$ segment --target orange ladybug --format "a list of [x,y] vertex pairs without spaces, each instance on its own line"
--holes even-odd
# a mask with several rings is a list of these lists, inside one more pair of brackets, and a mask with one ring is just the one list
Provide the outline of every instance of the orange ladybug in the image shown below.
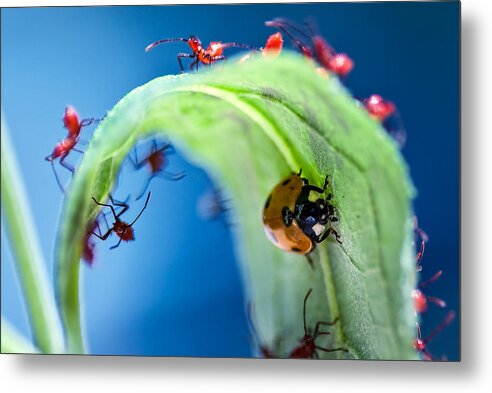
[[333,195],[329,194],[324,198],[319,198],[314,201],[309,199],[311,191],[324,194],[328,184],[328,177],[325,178],[323,188],[310,185],[307,179],[301,177],[302,170],[297,174],[293,173],[278,184],[269,195],[266,201],[263,212],[263,222],[266,235],[276,246],[285,251],[306,255],[313,251],[315,244],[323,241],[332,233],[341,245],[340,236],[336,230],[332,228],[331,223],[338,221],[334,214],[334,208],[330,201]]

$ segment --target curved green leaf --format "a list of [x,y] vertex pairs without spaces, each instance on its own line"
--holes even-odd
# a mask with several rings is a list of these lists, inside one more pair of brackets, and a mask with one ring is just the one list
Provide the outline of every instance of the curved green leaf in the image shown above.
[[[113,186],[120,167],[136,141],[157,132],[169,139],[192,162],[204,168],[231,196],[236,209],[238,226],[234,229],[238,253],[248,297],[252,305],[252,318],[262,345],[268,347],[280,356],[287,356],[302,336],[302,302],[309,288],[313,288],[307,311],[309,327],[319,320],[328,321],[340,317],[331,335],[319,339],[318,344],[325,347],[342,346],[349,349],[349,353],[322,353],[328,357],[399,359],[417,359],[412,346],[414,319],[410,296],[415,280],[415,269],[412,245],[411,202],[412,190],[405,165],[395,145],[376,121],[372,120],[335,79],[324,79],[300,56],[286,54],[275,60],[256,58],[242,64],[230,60],[225,67],[217,66],[199,73],[158,78],[132,91],[117,104],[97,129],[74,179],[63,210],[57,244],[57,286],[61,310],[67,333],[69,351],[80,352],[84,350],[81,336],[78,287],[79,261],[85,224],[98,213],[90,197],[105,200]],[[282,252],[269,242],[264,234],[261,216],[264,203],[272,188],[289,173],[301,169],[310,182],[319,185],[328,174],[339,221],[338,227],[343,244],[328,239],[317,247],[313,254],[314,269],[310,268],[304,257]]]

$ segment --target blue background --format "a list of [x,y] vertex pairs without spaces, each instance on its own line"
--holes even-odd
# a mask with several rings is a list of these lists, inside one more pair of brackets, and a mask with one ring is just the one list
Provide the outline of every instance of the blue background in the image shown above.
[[[398,106],[409,135],[404,150],[418,194],[414,205],[421,225],[431,235],[424,261],[423,279],[428,278],[438,269],[444,269],[443,277],[427,289],[427,293],[444,298],[450,309],[459,310],[459,2],[408,3],[194,6],[2,9],[1,28],[2,104],[28,193],[47,266],[52,277],[53,241],[62,198],[49,165],[43,159],[65,135],[60,122],[66,104],[75,105],[82,117],[101,116],[131,89],[161,75],[179,72],[175,54],[188,48],[183,43],[166,44],[150,53],[143,52],[146,45],[159,38],[198,35],[204,43],[214,40],[242,42],[261,47],[272,30],[264,26],[264,21],[280,16],[301,22],[305,17],[315,16],[321,32],[337,50],[348,53],[355,61],[355,68],[346,81],[347,86],[358,98],[378,93],[393,100]],[[148,209],[135,226],[137,241],[112,251],[108,249],[116,240],[97,244],[95,266],[83,266],[83,298],[89,347],[93,354],[132,354],[182,356],[250,356],[250,341],[244,307],[245,302],[230,233],[220,220],[204,222],[196,214],[197,201],[212,185],[206,174],[177,156],[172,157],[170,171],[186,170],[188,177],[178,182],[168,182],[158,179],[151,184],[153,195]],[[23,334],[30,335],[7,241],[2,233],[2,312]],[[432,352],[456,360],[459,356],[459,322],[455,322],[428,345]],[[121,198],[141,187],[145,179],[144,172],[135,173],[128,168],[116,195]],[[437,325],[446,312],[431,305],[423,320],[424,335]],[[137,213],[142,204],[134,203],[127,217]],[[93,129],[83,129],[83,138],[88,139]]]

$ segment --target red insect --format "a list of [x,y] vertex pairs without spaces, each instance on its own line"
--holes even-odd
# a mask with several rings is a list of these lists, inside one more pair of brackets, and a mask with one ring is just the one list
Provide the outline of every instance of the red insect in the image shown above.
[[373,94],[368,98],[363,101],[364,106],[370,115],[377,120],[382,122],[395,113],[396,107],[393,102],[385,99],[379,95]]
[[191,35],[188,39],[179,37],[163,39],[156,41],[148,45],[145,49],[146,53],[162,43],[181,41],[187,43],[193,53],[178,53],[177,57],[181,72],[184,72],[182,61],[182,58],[189,58],[196,59],[189,65],[191,70],[195,65],[197,70],[199,63],[209,65],[221,60],[227,60],[223,53],[225,49],[232,47],[244,48],[257,51],[259,49],[246,44],[232,42],[228,43],[216,42],[211,42],[206,49],[202,46],[201,40],[197,36]]
[[95,254],[94,253],[95,248],[95,244],[92,240],[92,235],[96,228],[100,228],[96,218],[92,223],[87,226],[87,230],[84,239],[82,257],[85,262],[90,266],[92,266],[94,259]]
[[79,120],[79,117],[75,109],[71,106],[67,106],[65,109],[65,113],[63,119],[64,126],[67,130],[68,134],[65,138],[55,146],[51,154],[45,157],[45,160],[51,162],[51,163],[56,180],[61,190],[64,192],[64,188],[62,185],[54,166],[54,160],[59,159],[60,164],[71,172],[74,173],[74,167],[64,161],[72,150],[82,154],[83,152],[75,148],[79,140],[81,128],[103,120],[94,118]]
[[420,245],[420,249],[416,256],[417,268],[417,272],[423,271],[422,270],[422,261],[424,254],[425,249],[425,245],[429,240],[429,238],[425,231],[424,231],[419,227],[417,218],[415,215],[413,219],[414,223],[414,233],[417,239],[420,239],[421,244]]
[[135,157],[128,156],[135,169],[138,170],[147,165],[150,171],[150,175],[142,191],[136,199],[139,200],[145,193],[149,185],[151,180],[155,177],[163,176],[166,180],[178,180],[184,177],[186,174],[185,172],[171,173],[164,170],[168,165],[168,156],[175,153],[174,147],[170,144],[167,143],[160,147],[157,145],[157,141],[153,138],[152,142],[151,151],[140,161],[139,161],[136,147],[134,150]]
[[412,298],[414,303],[414,307],[416,312],[421,313],[427,311],[428,302],[433,303],[442,308],[446,308],[446,303],[444,300],[431,296],[427,296],[420,290],[425,288],[429,285],[437,280],[442,274],[442,270],[437,272],[428,280],[419,284],[418,288],[412,291]]
[[416,239],[420,239],[420,249],[416,256],[415,255],[415,259],[417,262],[417,272],[421,272],[422,270],[422,260],[424,257],[425,245],[429,240],[429,236],[427,236],[427,233],[420,228],[418,223],[417,216],[413,216],[413,231],[415,235]]
[[197,203],[197,212],[200,218],[204,220],[215,220],[220,219],[220,220],[228,230],[234,224],[228,220],[227,213],[232,209],[227,205],[229,202],[229,200],[223,198],[221,191],[217,189],[207,190],[204,194],[202,194]]
[[[263,56],[265,57],[274,59],[279,55],[282,49],[283,45],[283,36],[278,32],[269,36],[266,42],[264,47],[260,48]],[[251,57],[251,52],[242,57],[239,61],[239,63],[243,63]]]
[[281,34],[282,33],[277,32],[269,36],[264,47],[262,48],[262,52],[263,56],[273,57],[277,57],[280,53],[282,49],[283,45],[283,38]]
[[[341,77],[347,76],[352,70],[354,66],[353,60],[346,53],[337,53],[321,35],[313,33],[311,27],[309,34],[289,21],[282,18],[275,18],[274,20],[265,22],[266,26],[277,28],[285,33],[299,49],[304,56],[310,59],[314,58],[323,68]],[[307,39],[311,41],[312,48],[294,35],[291,31],[295,31]]]
[[373,94],[368,98],[362,101],[365,108],[371,117],[379,121],[393,138],[401,147],[406,143],[406,132],[397,108],[394,103],[377,94]]
[[[306,310],[307,300],[313,289],[309,289],[304,299],[303,310],[303,317],[304,335],[299,345],[290,351],[287,357],[294,359],[308,358],[315,359],[319,359],[319,355],[317,351],[331,352],[340,351],[348,352],[348,350],[340,347],[336,348],[325,348],[316,344],[316,339],[323,335],[330,335],[330,332],[320,332],[320,328],[322,325],[327,326],[333,326],[338,322],[339,318],[337,318],[332,322],[325,322],[319,321],[316,323],[314,331],[312,332],[307,328],[306,317]],[[272,351],[265,347],[261,346],[259,347],[264,357],[271,358],[278,357]]]
[[[113,231],[120,239],[117,244],[109,248],[112,249],[117,248],[123,240],[126,242],[135,240],[134,231],[132,227],[139,218],[143,212],[146,208],[150,198],[151,193],[149,190],[144,206],[140,212],[134,220],[129,224],[119,219],[119,217],[123,214],[129,209],[129,205],[125,202],[115,202],[110,195],[111,204],[104,204],[99,202],[93,197],[92,199],[97,205],[110,208],[115,220],[113,224],[104,235],[99,232],[99,234],[94,231],[90,232],[103,241],[107,239]],[[123,208],[117,215],[114,206],[123,207]]]
[[[255,328],[252,322],[252,314],[251,305],[249,302],[248,307],[248,312],[247,317],[251,332],[252,332],[255,339],[256,343],[260,342]],[[262,357],[267,358],[275,358],[277,357],[274,352],[270,350],[265,346],[259,344],[259,349],[262,355]]]
[[109,227],[108,221],[107,221],[105,213],[100,213],[97,218],[88,224],[86,232],[84,239],[82,257],[85,262],[90,266],[92,266],[94,261],[95,253],[95,244],[92,238],[93,233],[97,228],[100,234],[101,233],[99,223],[101,216],[105,222],[107,227]]
[[420,325],[416,322],[417,332],[417,337],[414,341],[413,345],[416,350],[421,353],[424,359],[430,361],[437,360],[427,349],[427,344],[439,333],[446,327],[451,324],[454,319],[456,315],[454,311],[450,311],[439,325],[426,337],[422,339]]
[[312,333],[307,329],[306,318],[306,308],[307,300],[313,289],[310,289],[307,293],[304,299],[303,314],[304,335],[301,342],[297,347],[293,349],[289,355],[289,358],[313,358],[320,359],[317,350],[328,352],[342,351],[347,352],[349,351],[344,348],[326,348],[316,345],[316,339],[322,335],[330,335],[330,332],[320,332],[319,329],[321,325],[332,326],[338,322],[338,317],[332,322],[324,322],[318,321],[315,326],[314,332]]

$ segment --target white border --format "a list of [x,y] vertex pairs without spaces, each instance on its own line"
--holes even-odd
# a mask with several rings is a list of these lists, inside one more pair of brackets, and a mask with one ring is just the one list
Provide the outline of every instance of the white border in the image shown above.
[[[485,114],[491,112],[490,93],[478,86],[492,86],[491,75],[492,69],[490,44],[492,36],[487,1],[463,0],[462,5],[462,240],[462,363],[442,364],[395,362],[326,362],[271,360],[139,358],[52,356],[26,356],[0,355],[0,385],[4,392],[18,391],[83,392],[101,391],[136,392],[249,392],[278,391],[283,393],[372,391],[383,392],[451,392],[486,391],[482,386],[491,385],[490,358],[492,351],[492,315],[490,311],[492,264],[488,247],[491,241],[492,211],[491,175],[492,161],[492,128]],[[102,3],[95,1],[48,1],[42,5],[93,5]],[[2,0],[2,6],[39,5],[36,1],[22,1]],[[158,4],[163,2],[149,0],[144,2],[126,1],[105,2],[104,4]],[[436,130],[445,138],[446,130]]]

